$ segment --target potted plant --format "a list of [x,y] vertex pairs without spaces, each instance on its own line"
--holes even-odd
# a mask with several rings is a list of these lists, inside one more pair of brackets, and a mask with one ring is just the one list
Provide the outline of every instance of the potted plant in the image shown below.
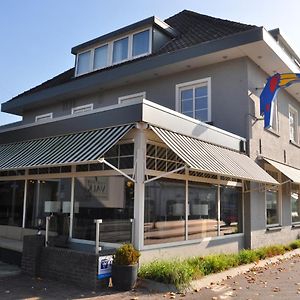
[[137,279],[138,265],[138,261],[140,256],[140,252],[134,248],[132,244],[124,244],[119,248],[117,249],[115,255],[113,256],[112,271],[112,279],[113,287],[120,290],[131,290],[135,286]]

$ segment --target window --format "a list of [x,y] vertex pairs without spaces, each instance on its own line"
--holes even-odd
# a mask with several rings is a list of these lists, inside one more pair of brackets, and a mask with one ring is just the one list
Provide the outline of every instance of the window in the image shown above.
[[72,108],[72,114],[74,114],[86,112],[93,110],[93,104],[89,104],[85,105]]
[[293,188],[291,194],[291,213],[292,223],[296,223],[300,222],[300,190]]
[[68,225],[69,219],[68,215],[70,212],[71,186],[71,179],[67,178],[63,179],[56,178],[58,179],[36,180],[29,180],[27,188],[26,211],[26,228],[36,228],[39,223],[39,219],[42,219],[43,227],[45,226],[45,217],[52,213],[62,213],[61,218],[55,222],[50,223],[54,226],[49,229],[63,235],[68,235]]
[[291,106],[289,106],[289,124],[290,140],[293,142],[298,143],[298,113],[296,109],[295,109]]
[[23,212],[24,188],[24,181],[2,181],[0,184],[0,225],[22,226]]
[[147,54],[150,52],[149,45],[150,47],[150,43],[149,36],[150,38],[149,30],[145,30],[145,31],[140,32],[133,35],[132,55],[134,57],[135,57]]
[[279,225],[279,194],[277,190],[267,190],[266,193],[266,209],[267,225]]
[[138,100],[141,100],[146,98],[146,92],[141,92],[139,93],[134,94],[130,95],[124,96],[118,98],[118,102],[119,104],[124,103],[132,103]]
[[76,73],[77,75],[81,75],[90,71],[90,65],[91,55],[91,51],[88,51],[77,55],[77,68]]
[[108,64],[108,46],[106,43],[106,45],[99,47],[94,50],[94,69],[98,69],[105,68]]
[[128,56],[128,37],[114,42],[113,47],[113,64],[116,63],[123,62],[121,61],[127,60]]
[[184,83],[176,85],[177,103],[177,110],[184,114],[188,116],[204,122],[211,122],[211,113],[210,78],[199,80],[191,82]]
[[145,55],[146,55],[151,53],[152,41],[152,31],[150,28],[142,31],[132,33],[120,38],[113,40],[101,45],[98,45],[87,51],[82,52],[77,54],[76,69],[76,76],[78,76],[92,71],[97,70],[119,63]]
[[129,222],[129,218],[133,218],[134,196],[134,186],[133,182],[127,180],[122,176],[110,176],[106,177],[95,176],[91,177],[77,177],[75,180],[74,203],[73,232],[72,237],[85,240],[95,240],[95,219],[102,219],[103,221],[100,227],[101,242],[122,243],[131,241],[131,227]]
[[40,115],[35,117],[35,122],[41,122],[46,121],[53,118],[53,113],[46,113],[48,114]]
[[162,178],[164,179],[159,179],[146,184],[145,189],[145,199],[144,222],[144,245],[167,243],[170,242],[181,241],[185,240],[185,183],[186,182]]
[[271,127],[273,131],[277,132],[279,131],[278,114],[278,98],[276,97],[275,99],[272,108],[273,106],[272,118],[271,123]]

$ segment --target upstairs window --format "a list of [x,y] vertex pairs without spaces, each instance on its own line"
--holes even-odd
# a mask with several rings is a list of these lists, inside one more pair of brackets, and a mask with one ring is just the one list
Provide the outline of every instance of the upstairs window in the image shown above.
[[208,79],[203,79],[185,83],[179,84],[176,86],[177,102],[177,110],[184,114],[188,116],[204,122],[211,122],[211,111],[210,82],[210,78],[206,78]]
[[290,140],[295,143],[298,143],[298,113],[296,109],[295,109],[291,106],[289,106],[289,126]]
[[152,45],[152,31],[150,28],[142,31],[129,34],[121,38],[107,42],[106,44],[100,45],[89,50],[81,53],[77,54],[76,69],[76,76],[82,75],[92,71],[100,69],[145,55],[150,54]]
[[35,117],[35,122],[44,122],[48,120],[53,118],[53,113],[46,113],[48,114],[39,115]]
[[145,31],[140,32],[133,35],[132,55],[134,57],[144,55],[150,52],[149,45],[150,47],[150,42],[149,38],[150,34],[149,35],[149,30],[145,30]]
[[113,47],[113,63],[118,63],[124,61],[128,59],[128,38],[124,38],[114,42]]
[[102,46],[101,47],[95,48],[94,53],[94,69],[98,69],[105,68],[108,64],[108,44]]
[[146,92],[142,92],[138,93],[124,96],[118,98],[118,102],[119,104],[126,103],[135,103],[137,101],[141,100],[146,99]]
[[90,67],[91,51],[87,51],[87,52],[82,53],[78,55],[77,62],[77,75],[81,75],[90,71]]
[[88,105],[79,106],[72,108],[72,114],[74,114],[86,112],[93,110],[93,104],[86,104]]

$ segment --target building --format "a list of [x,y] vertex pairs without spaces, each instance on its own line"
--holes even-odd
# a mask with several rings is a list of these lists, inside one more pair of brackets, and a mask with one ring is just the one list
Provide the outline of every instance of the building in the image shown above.
[[[131,240],[142,252],[142,262],[158,257],[200,255],[216,252],[235,252],[243,248],[253,248],[274,243],[286,243],[297,238],[300,231],[300,146],[299,135],[300,85],[294,85],[278,94],[271,129],[265,130],[259,114],[259,96],[268,76],[274,73],[300,72],[300,59],[281,35],[278,29],[269,31],[264,28],[215,18],[185,10],[163,21],[151,17],[74,47],[72,51],[76,58],[75,67],[13,98],[2,105],[2,111],[22,116],[22,121],[0,127],[0,247],[22,252],[22,238],[46,227],[46,216],[49,221],[49,235],[53,236],[51,245],[83,250],[95,245],[96,226],[94,220],[99,220],[101,249],[117,247],[120,243]],[[10,242],[19,239],[19,244]]]

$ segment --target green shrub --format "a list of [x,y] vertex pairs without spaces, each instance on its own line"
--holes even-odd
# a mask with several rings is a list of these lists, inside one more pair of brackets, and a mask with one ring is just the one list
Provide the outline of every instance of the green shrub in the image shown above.
[[225,255],[226,254],[222,254],[218,255],[215,255],[207,256],[203,258],[199,261],[199,269],[202,274],[206,275],[223,271],[233,267],[238,266],[238,261],[236,255],[231,254]]
[[257,251],[250,250],[246,250],[244,249],[240,251],[238,255],[239,264],[247,264],[252,263],[259,260],[259,258],[256,252]]
[[187,260],[182,261],[180,260],[174,260],[170,261],[154,261],[146,265],[142,265],[139,271],[139,277],[149,279],[168,284],[174,284],[178,288],[185,286],[194,278],[195,273],[195,269],[189,264]]
[[115,254],[113,257],[113,263],[119,265],[133,265],[137,263],[139,259],[140,255],[140,252],[134,248],[132,244],[124,244],[119,248],[117,249]]
[[211,255],[203,257],[195,257],[182,260],[177,259],[168,261],[155,261],[142,266],[139,271],[139,275],[141,278],[145,278],[168,284],[173,284],[178,288],[186,286],[194,279],[214,273],[220,272],[239,265],[251,263],[258,261],[258,260],[267,258],[282,254],[291,249],[300,248],[300,240],[296,240],[288,245],[276,245],[264,247],[254,250],[242,250],[237,254],[227,254]]
[[291,243],[289,245],[291,249],[296,249],[300,248],[300,240],[295,240],[297,241],[294,241]]

